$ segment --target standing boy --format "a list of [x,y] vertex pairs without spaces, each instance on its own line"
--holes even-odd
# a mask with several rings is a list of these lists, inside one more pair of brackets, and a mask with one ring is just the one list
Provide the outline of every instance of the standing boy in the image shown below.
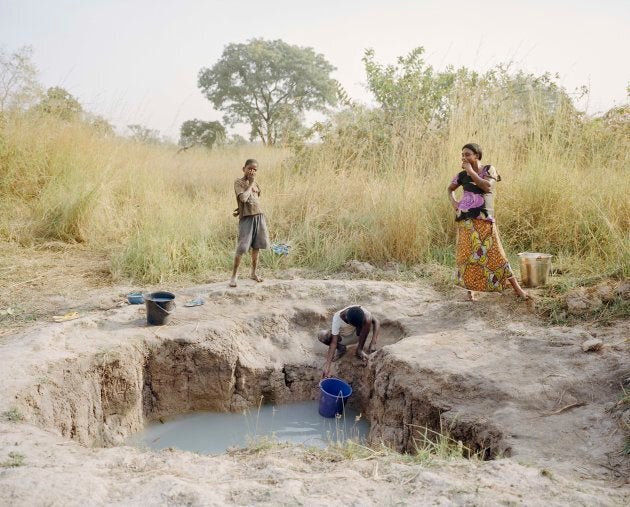
[[372,353],[376,344],[380,328],[380,321],[362,306],[352,305],[338,311],[333,315],[331,329],[327,330],[321,330],[318,334],[318,340],[329,347],[322,377],[328,377],[331,362],[340,358],[347,351],[347,345],[357,343],[355,355],[364,361],[368,362],[368,356],[363,350],[368,334],[372,329],[372,337],[366,353]]
[[239,224],[237,246],[234,261],[232,276],[229,284],[231,288],[237,286],[237,273],[242,255],[251,248],[252,266],[250,278],[260,283],[264,280],[256,273],[259,250],[268,248],[269,240],[265,217],[259,203],[261,192],[260,185],[255,181],[259,163],[254,159],[248,159],[243,168],[243,177],[235,180],[234,185],[238,208],[235,212],[239,218]]

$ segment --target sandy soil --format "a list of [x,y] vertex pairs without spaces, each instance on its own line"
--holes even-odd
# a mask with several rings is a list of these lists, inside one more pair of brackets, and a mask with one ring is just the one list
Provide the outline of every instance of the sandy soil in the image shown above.
[[[512,296],[488,295],[472,305],[462,294],[445,297],[426,285],[383,282],[294,279],[265,281],[261,284],[243,280],[237,289],[229,289],[224,282],[175,291],[180,302],[171,325],[147,328],[142,306],[121,305],[125,287],[95,289],[76,320],[60,323],[40,322],[0,337],[0,413],[0,504],[13,505],[219,505],[227,504],[310,505],[627,505],[630,500],[629,469],[620,419],[629,415],[618,402],[624,381],[630,377],[630,360],[627,321],[605,328],[547,326]],[[420,465],[378,454],[355,460],[299,447],[272,446],[217,456],[203,456],[175,450],[144,452],[118,444],[147,419],[195,409],[239,410],[254,405],[262,396],[277,403],[317,397],[317,382],[326,349],[313,338],[317,328],[325,326],[330,312],[350,303],[363,304],[384,320],[382,343],[366,367],[350,354],[334,365],[334,373],[353,382],[355,401],[370,421],[374,446],[382,440],[398,450],[411,450],[416,427],[441,423],[468,446],[486,450],[492,461],[438,460]],[[599,351],[583,352],[582,343],[595,336],[604,343]],[[196,296],[204,297],[205,305],[188,309],[181,303]],[[61,310],[74,305],[71,297],[58,300]]]

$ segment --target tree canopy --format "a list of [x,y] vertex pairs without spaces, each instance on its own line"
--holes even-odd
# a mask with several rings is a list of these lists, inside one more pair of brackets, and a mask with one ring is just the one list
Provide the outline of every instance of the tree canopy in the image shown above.
[[80,119],[83,112],[82,107],[77,99],[66,90],[60,87],[52,87],[47,90],[45,95],[35,108],[43,114],[50,114],[58,117],[64,120],[71,120]]
[[367,85],[384,112],[390,115],[409,116],[435,126],[444,121],[453,110],[457,101],[457,95],[469,96],[472,89],[478,94],[480,100],[478,108],[491,107],[508,100],[512,103],[513,113],[519,118],[526,116],[533,99],[542,106],[542,111],[551,115],[560,107],[567,104],[569,98],[566,92],[553,81],[560,78],[547,73],[538,76],[520,71],[514,73],[510,71],[510,65],[500,64],[482,74],[464,67],[456,69],[451,66],[442,71],[437,71],[423,60],[424,47],[417,47],[408,54],[397,59],[396,65],[382,65],[375,60],[375,52],[371,49],[366,50],[363,60],[367,77]]
[[37,80],[37,70],[32,60],[32,47],[25,46],[9,54],[0,47],[0,113],[12,109],[26,109],[36,101],[42,94],[42,90],[41,86]]
[[216,145],[224,142],[226,138],[226,133],[225,129],[221,123],[217,121],[205,121],[194,119],[186,121],[181,125],[180,132],[180,139],[179,143],[182,147],[189,148],[195,146],[202,146],[207,148],[211,148]]
[[232,43],[226,46],[219,61],[213,67],[200,69],[198,80],[198,86],[214,107],[225,112],[224,122],[232,127],[237,123],[250,123],[250,140],[259,139],[266,145],[272,145],[284,137],[294,128],[301,125],[304,112],[310,110],[325,110],[336,103],[336,83],[329,74],[336,69],[320,54],[315,53],[312,48],[290,45],[280,40],[253,39],[243,44]]
[[131,124],[126,126],[131,133],[130,137],[133,141],[141,143],[150,144],[160,144],[161,142],[160,135],[159,131],[151,129],[143,125],[139,124]]

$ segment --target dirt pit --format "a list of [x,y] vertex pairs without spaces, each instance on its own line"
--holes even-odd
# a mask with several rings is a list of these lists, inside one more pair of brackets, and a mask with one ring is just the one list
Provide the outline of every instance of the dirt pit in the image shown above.
[[[624,437],[614,410],[630,366],[623,326],[596,330],[604,345],[600,352],[584,353],[581,346],[594,330],[543,326],[522,304],[506,296],[488,295],[475,304],[443,296],[426,287],[379,282],[294,280],[242,283],[236,290],[219,283],[178,292],[178,301],[203,296],[205,305],[191,308],[179,306],[169,326],[147,328],[142,305],[92,312],[79,319],[57,324],[40,324],[20,334],[3,338],[0,365],[5,381],[0,392],[0,410],[6,415],[0,426],[0,461],[21,455],[22,465],[0,467],[0,498],[13,504],[62,503],[152,504],[194,505],[235,503],[378,504],[397,501],[405,503],[499,503],[503,502],[613,504],[628,500],[628,457],[623,453]],[[378,350],[365,367],[351,352],[334,364],[333,373],[353,384],[352,407],[370,422],[369,440],[375,449],[381,442],[402,453],[412,453],[425,428],[448,434],[487,461],[434,462],[430,467],[381,459],[376,451],[369,460],[331,460],[306,448],[275,446],[256,454],[201,456],[179,451],[142,452],[121,444],[150,421],[198,410],[237,412],[265,403],[279,404],[316,399],[326,348],[315,339],[316,330],[326,327],[333,312],[350,303],[363,304],[383,321]],[[325,487],[316,476],[343,475]]]

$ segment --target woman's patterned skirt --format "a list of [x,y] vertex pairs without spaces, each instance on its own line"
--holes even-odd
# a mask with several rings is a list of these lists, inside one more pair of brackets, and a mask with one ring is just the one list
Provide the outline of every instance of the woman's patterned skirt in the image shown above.
[[509,285],[508,279],[514,275],[502,246],[496,224],[483,219],[468,219],[457,222],[457,238],[456,251],[457,273],[457,284],[471,291],[490,292],[501,292]]

